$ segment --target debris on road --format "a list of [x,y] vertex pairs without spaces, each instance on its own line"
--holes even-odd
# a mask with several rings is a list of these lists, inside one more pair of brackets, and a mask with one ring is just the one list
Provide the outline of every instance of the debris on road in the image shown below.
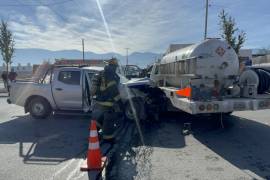
[[184,123],[184,125],[182,131],[183,136],[184,135],[188,135],[192,133],[191,128],[191,123]]

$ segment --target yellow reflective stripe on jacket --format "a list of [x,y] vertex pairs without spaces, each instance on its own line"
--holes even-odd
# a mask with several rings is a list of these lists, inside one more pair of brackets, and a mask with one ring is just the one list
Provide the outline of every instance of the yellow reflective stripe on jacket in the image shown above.
[[113,97],[114,101],[116,101],[120,100],[121,96],[119,95],[115,96],[114,99]]
[[114,134],[112,135],[102,135],[103,139],[108,139],[106,140],[114,138]]
[[106,101],[104,102],[100,101],[96,101],[96,103],[98,103],[100,105],[111,107],[113,106],[113,102]]
[[110,81],[105,88],[105,84],[103,83],[100,88],[101,91],[103,91],[116,84],[116,81]]

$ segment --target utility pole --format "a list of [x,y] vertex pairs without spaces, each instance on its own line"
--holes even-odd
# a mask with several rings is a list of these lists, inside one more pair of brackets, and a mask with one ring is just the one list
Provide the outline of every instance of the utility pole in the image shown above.
[[125,48],[126,50],[126,65],[128,65],[128,52],[129,48]]
[[209,4],[208,0],[206,0],[206,6],[205,19],[205,28],[204,37],[204,41],[207,37],[207,32],[208,18],[208,8]]
[[82,47],[83,57],[83,61],[85,61],[84,52],[84,39],[82,39]]

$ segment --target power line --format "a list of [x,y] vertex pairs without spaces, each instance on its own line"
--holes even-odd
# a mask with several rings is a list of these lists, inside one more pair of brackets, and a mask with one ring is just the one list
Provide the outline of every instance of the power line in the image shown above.
[[[28,6],[33,7],[40,6],[40,3],[42,2],[37,3],[39,4],[27,4],[23,3],[22,5],[22,3],[16,4],[1,4],[0,6],[3,6],[1,7],[6,6],[6,7],[10,6],[12,7],[13,6],[21,6],[19,7],[24,6]],[[73,1],[75,0],[65,0],[65,1],[50,3],[42,4],[45,6],[52,6],[68,3]]]

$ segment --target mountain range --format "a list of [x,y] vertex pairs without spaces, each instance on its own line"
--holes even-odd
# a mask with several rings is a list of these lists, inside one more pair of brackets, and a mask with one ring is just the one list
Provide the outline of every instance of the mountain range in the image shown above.
[[[26,65],[27,63],[34,64],[40,64],[45,60],[50,60],[51,63],[53,63],[55,59],[62,59],[60,58],[69,59],[82,59],[82,52],[78,50],[65,50],[53,51],[44,49],[28,48],[26,49],[16,49],[14,55],[12,59],[12,65],[17,66],[19,62],[22,65]],[[157,53],[147,52],[134,52],[130,54],[129,54],[128,58],[129,60],[129,64],[137,65],[140,67],[145,67],[150,64],[154,63],[157,59],[161,57],[161,54]],[[117,57],[115,58],[119,59],[121,64],[124,65],[126,64],[126,56],[118,53],[108,53],[100,54],[88,51],[86,52],[85,53],[85,59],[108,59],[112,57]],[[252,49],[252,54],[256,54],[260,52],[260,49]],[[0,67],[2,64],[2,58],[0,55]]]
[[[27,49],[16,49],[12,61],[12,65],[16,65],[15,66],[19,63],[22,65],[26,65],[28,63],[35,64],[39,64],[43,62],[45,60],[49,60],[53,63],[55,59],[62,59],[60,58],[69,59],[82,59],[82,52],[77,50],[66,50],[54,51],[43,49],[33,49],[29,48]],[[153,63],[159,56],[160,58],[160,54],[156,53],[148,52],[133,52],[135,53],[131,53],[128,57],[129,61],[129,64],[137,65],[141,67],[145,67],[148,65]],[[85,59],[107,59],[113,57],[115,57],[120,60],[121,64],[126,64],[126,56],[116,53],[112,53],[98,54],[93,52],[87,51],[89,52],[85,52]],[[0,56],[0,60],[2,59]]]

